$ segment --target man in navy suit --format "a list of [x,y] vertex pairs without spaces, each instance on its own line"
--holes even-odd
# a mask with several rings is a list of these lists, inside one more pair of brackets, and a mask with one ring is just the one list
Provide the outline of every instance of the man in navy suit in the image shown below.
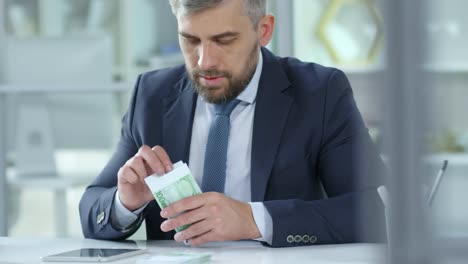
[[[179,40],[186,65],[142,74],[137,80],[128,111],[123,119],[121,137],[114,155],[96,180],[87,188],[80,202],[81,223],[85,237],[99,239],[124,239],[132,235],[145,219],[148,239],[172,239],[186,241],[195,246],[214,241],[253,239],[274,247],[371,241],[379,238],[379,225],[373,225],[374,220],[380,220],[383,212],[382,205],[376,191],[383,166],[355,103],[349,82],[341,71],[311,63],[305,63],[293,58],[278,58],[263,47],[271,40],[275,17],[265,14],[265,0],[169,0],[178,22]],[[236,101],[228,117],[229,127],[227,150],[222,154],[221,190],[208,192],[184,199],[161,211],[144,181],[145,177],[154,173],[161,175],[172,170],[172,163],[181,160],[188,163],[197,182],[202,186],[210,180],[205,170],[219,158],[207,152],[211,124],[217,117],[216,108]],[[174,228],[192,223],[188,229],[175,234]],[[365,224],[365,233],[359,224]]]

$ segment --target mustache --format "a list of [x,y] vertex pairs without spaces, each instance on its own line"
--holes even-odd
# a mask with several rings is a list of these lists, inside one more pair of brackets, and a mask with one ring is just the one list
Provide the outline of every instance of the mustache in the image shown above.
[[221,71],[216,69],[202,70],[198,69],[194,69],[193,71],[192,69],[192,75],[196,78],[203,76],[204,77],[225,77],[230,78],[231,76],[231,74],[229,72],[225,71]]

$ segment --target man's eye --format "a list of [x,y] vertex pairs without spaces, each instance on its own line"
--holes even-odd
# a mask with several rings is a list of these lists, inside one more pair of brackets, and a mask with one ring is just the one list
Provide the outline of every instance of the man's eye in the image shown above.
[[193,45],[195,45],[199,43],[199,40],[194,38],[187,38],[185,39],[186,43]]
[[227,39],[218,39],[217,42],[218,43],[222,45],[228,45],[233,43],[235,39],[231,38]]

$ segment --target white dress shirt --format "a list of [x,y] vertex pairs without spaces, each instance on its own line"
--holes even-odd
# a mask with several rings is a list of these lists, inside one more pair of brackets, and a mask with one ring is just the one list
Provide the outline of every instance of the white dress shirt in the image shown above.
[[[262,236],[258,240],[272,244],[272,233],[273,229],[271,217],[264,206],[262,202],[251,202],[251,153],[253,124],[258,86],[263,66],[263,58],[259,49],[259,58],[255,72],[250,82],[246,88],[237,98],[241,101],[233,111],[230,116],[230,122],[231,126],[227,152],[227,162],[225,188],[225,195],[240,201],[247,202],[251,205],[253,216],[256,224]],[[197,100],[193,124],[189,160],[189,167],[197,183],[201,186],[203,176],[205,152],[210,126],[212,121],[215,116],[214,105],[205,101],[200,95]],[[111,218],[113,224],[119,227],[128,227],[135,221],[145,206],[133,212],[129,211],[122,205],[117,192]]]

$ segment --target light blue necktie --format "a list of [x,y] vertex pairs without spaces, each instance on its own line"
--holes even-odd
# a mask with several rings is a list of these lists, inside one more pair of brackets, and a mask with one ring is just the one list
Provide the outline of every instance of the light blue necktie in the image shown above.
[[225,180],[226,175],[227,150],[230,131],[230,115],[233,110],[238,105],[240,101],[236,99],[230,101],[223,104],[215,105],[215,111],[216,115],[211,124],[206,147],[204,166],[204,171],[202,183],[202,188],[203,192],[215,192],[224,193]]

